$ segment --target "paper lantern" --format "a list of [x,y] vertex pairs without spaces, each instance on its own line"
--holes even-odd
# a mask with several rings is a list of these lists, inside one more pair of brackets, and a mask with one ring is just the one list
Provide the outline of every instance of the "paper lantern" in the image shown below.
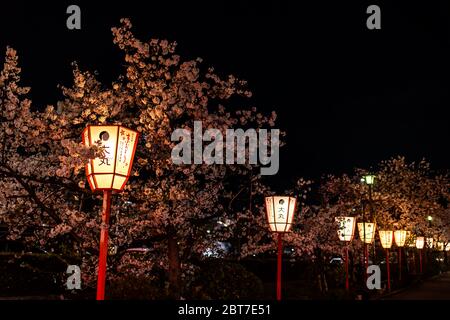
[[428,248],[432,249],[433,247],[433,238],[426,238],[426,243]]
[[122,191],[130,175],[134,156],[136,149],[138,138],[138,132],[118,125],[88,125],[82,134],[82,139],[85,146],[92,146],[96,145],[100,147],[104,150],[104,157],[91,159],[86,166],[86,173],[90,187],[92,191],[105,190],[111,190]]
[[[373,223],[366,222],[362,223],[357,223],[360,240],[368,244],[372,243],[375,237],[376,225],[376,223]],[[365,231],[365,236],[364,234]]]
[[424,237],[417,237],[416,240],[416,248],[419,249],[423,249],[425,242],[425,241]]
[[405,230],[396,230],[394,233],[394,238],[395,242],[398,247],[402,247],[405,245],[407,237],[407,231]]
[[445,251],[450,251],[450,243],[446,243],[448,244],[445,246]]
[[436,249],[439,251],[444,251],[444,243],[442,242],[437,242],[436,245]]
[[296,205],[296,197],[280,196],[272,196],[270,197],[266,197],[265,199],[267,218],[271,231],[276,232],[288,232],[292,226]]
[[340,240],[349,242],[353,240],[356,223],[356,219],[353,217],[336,217],[335,219],[338,224],[338,228],[339,228],[337,232]]
[[380,230],[379,233],[380,240],[381,244],[384,249],[389,249],[392,247],[393,239],[393,231]]

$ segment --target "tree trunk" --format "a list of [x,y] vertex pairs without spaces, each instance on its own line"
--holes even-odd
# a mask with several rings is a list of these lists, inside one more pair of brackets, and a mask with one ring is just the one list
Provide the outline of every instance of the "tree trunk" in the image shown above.
[[179,300],[180,298],[180,284],[181,276],[180,278],[181,270],[181,265],[180,260],[179,247],[175,235],[169,233],[168,240],[168,251],[169,273],[169,298]]

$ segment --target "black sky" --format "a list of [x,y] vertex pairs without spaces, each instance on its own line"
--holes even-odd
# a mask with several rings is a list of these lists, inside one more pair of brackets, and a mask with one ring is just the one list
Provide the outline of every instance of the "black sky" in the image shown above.
[[[119,24],[120,17],[130,17],[136,33],[141,39],[164,38],[177,41],[179,53],[188,58],[203,57],[206,65],[211,65],[224,74],[231,73],[248,80],[254,95],[251,104],[265,111],[276,110],[279,115],[278,126],[288,132],[288,146],[281,151],[280,172],[276,180],[290,179],[292,175],[315,178],[325,173],[340,173],[356,166],[369,167],[384,159],[400,154],[411,160],[427,157],[436,169],[449,168],[449,120],[447,111],[450,105],[450,3],[446,1],[424,1],[412,3],[404,1],[377,2],[317,1],[313,4],[296,1],[183,1],[176,2],[134,1],[73,1],[9,1],[0,3],[0,47],[2,52],[8,44],[18,50],[23,71],[23,83],[31,86],[33,102],[40,105],[54,103],[61,97],[56,84],[71,85],[71,61],[77,60],[82,68],[98,71],[100,79],[110,83],[121,71],[120,54],[112,43],[110,28]],[[82,30],[66,29],[66,7],[77,3],[82,9]],[[382,15],[382,30],[366,29],[366,7],[371,4],[379,4]]]

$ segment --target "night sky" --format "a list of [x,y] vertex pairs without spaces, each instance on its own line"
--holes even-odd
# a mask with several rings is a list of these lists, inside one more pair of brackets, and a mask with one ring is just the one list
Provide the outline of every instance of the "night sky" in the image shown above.
[[[72,76],[70,62],[77,60],[82,69],[98,70],[100,80],[110,83],[122,70],[119,50],[113,45],[110,27],[118,25],[120,17],[129,17],[134,25],[134,31],[141,39],[164,38],[178,41],[178,53],[187,58],[202,57],[206,65],[214,66],[221,75],[230,73],[248,80],[254,95],[249,104],[267,112],[275,109],[279,116],[278,127],[288,133],[288,146],[281,150],[280,171],[273,181],[286,183],[294,176],[317,178],[326,173],[342,173],[356,167],[371,167],[381,160],[400,154],[412,161],[426,157],[436,169],[449,168],[449,120],[447,111],[450,106],[450,1],[424,1],[412,3],[405,1],[373,2],[319,1],[309,4],[298,1],[178,1],[73,1],[2,1],[0,5],[0,47],[3,54],[7,44],[19,51],[23,83],[32,87],[31,96],[36,105],[54,104],[61,96],[56,84],[71,85]],[[382,30],[366,29],[366,7],[375,3],[381,7]],[[81,8],[82,30],[66,29],[66,7],[77,3]]]

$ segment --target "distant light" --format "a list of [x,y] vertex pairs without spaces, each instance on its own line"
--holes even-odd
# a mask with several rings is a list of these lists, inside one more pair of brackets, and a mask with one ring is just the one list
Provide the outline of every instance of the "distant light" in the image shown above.
[[427,218],[428,221],[432,221],[433,219],[431,215],[430,214]]
[[390,249],[392,245],[393,241],[393,231],[381,230],[379,232],[380,243],[381,242],[383,248],[388,249]]
[[145,253],[149,251],[150,251],[150,249],[145,247],[141,247],[143,248],[130,248],[124,251],[129,252],[141,252]]
[[433,247],[433,240],[435,239],[431,238],[427,238],[426,241],[428,248],[432,249]]
[[224,227],[228,227],[229,225],[228,218],[227,221],[224,222],[220,220],[217,221],[217,223],[224,226]]
[[364,175],[362,179],[361,180],[361,181],[366,183],[368,185],[372,185],[374,184],[375,176],[376,175],[372,175],[368,174],[369,175]]
[[211,232],[208,228],[207,233],[209,234]]
[[424,237],[417,237],[416,240],[416,248],[419,249],[423,249],[425,242],[425,241]]

